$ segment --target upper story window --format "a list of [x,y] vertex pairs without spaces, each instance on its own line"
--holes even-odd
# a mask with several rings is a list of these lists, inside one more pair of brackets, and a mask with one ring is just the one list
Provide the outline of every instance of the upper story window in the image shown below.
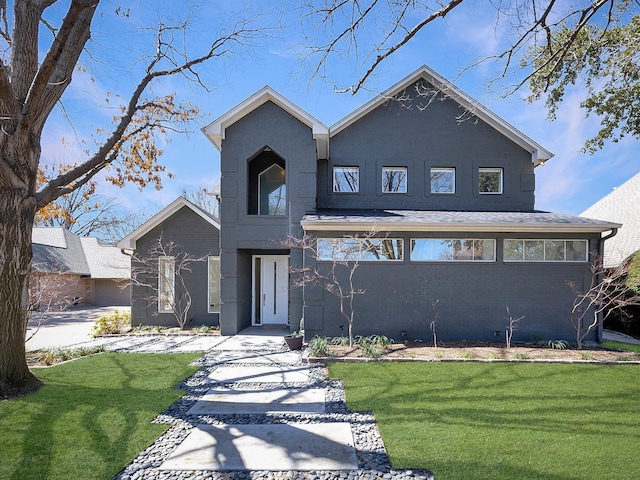
[[503,172],[502,168],[479,168],[479,194],[503,194]]
[[281,216],[286,214],[286,171],[275,163],[259,175],[259,215]]
[[496,239],[411,239],[411,261],[432,261],[436,262],[445,261],[482,261],[486,262],[495,261],[495,251]]
[[266,148],[248,162],[247,214],[251,215],[272,216],[287,216],[286,173],[286,166],[285,161],[269,148]]
[[438,193],[451,194],[455,193],[455,168],[430,168],[430,189],[431,193]]
[[359,167],[352,167],[336,166],[333,170],[333,192],[345,192],[352,193],[359,192]]
[[382,193],[407,193],[407,167],[382,167]]
[[503,243],[503,257],[505,262],[584,262],[588,261],[587,240],[553,240],[505,239]]

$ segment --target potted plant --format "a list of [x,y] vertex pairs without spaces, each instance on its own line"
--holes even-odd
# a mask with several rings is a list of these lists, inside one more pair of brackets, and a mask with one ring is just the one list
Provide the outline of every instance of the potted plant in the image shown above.
[[302,318],[299,325],[299,330],[292,332],[284,337],[287,344],[290,350],[301,350],[304,338],[304,319]]

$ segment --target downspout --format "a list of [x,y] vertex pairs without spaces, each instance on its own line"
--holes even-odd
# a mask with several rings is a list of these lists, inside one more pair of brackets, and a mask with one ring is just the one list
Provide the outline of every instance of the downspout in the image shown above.
[[[605,236],[600,239],[598,253],[602,266],[600,270],[597,274],[596,282],[598,282],[598,286],[602,281],[602,277],[604,269],[604,247],[605,241],[615,236],[618,232],[618,228],[612,228],[611,233]],[[603,341],[603,314],[601,310],[598,314],[598,328],[596,334],[596,339],[599,344]]]

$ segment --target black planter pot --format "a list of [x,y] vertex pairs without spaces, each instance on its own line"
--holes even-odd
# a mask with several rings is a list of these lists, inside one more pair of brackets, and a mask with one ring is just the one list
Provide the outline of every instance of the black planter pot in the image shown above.
[[286,336],[284,338],[290,350],[300,350],[302,347],[303,342],[303,338],[302,336],[298,337]]

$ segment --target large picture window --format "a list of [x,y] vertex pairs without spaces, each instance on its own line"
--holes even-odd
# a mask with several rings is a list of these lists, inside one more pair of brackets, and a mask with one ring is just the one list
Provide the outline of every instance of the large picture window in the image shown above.
[[431,261],[435,262],[446,261],[485,261],[483,262],[495,261],[495,251],[496,239],[411,239],[411,261]]
[[502,168],[479,168],[479,194],[503,194],[503,172]]
[[524,239],[505,239],[503,243],[503,257],[505,262],[584,262],[588,261],[588,244],[587,240],[546,240]]
[[403,258],[403,239],[381,238],[319,238],[317,241],[317,252],[318,260],[335,261],[401,261]]
[[208,300],[209,304],[208,309],[208,313],[219,313],[220,305],[220,259],[216,256],[208,256]]
[[359,167],[334,167],[333,172],[333,192],[343,192],[352,193],[359,192]]
[[430,168],[430,189],[431,193],[436,193],[451,194],[455,193],[455,168]]
[[163,313],[172,312],[175,298],[175,259],[171,256],[162,256],[158,258],[158,312]]
[[286,174],[285,170],[275,163],[259,175],[258,186],[259,184],[259,214],[270,216],[283,216],[287,214],[286,189]]
[[382,172],[382,193],[407,193],[407,167],[383,167]]

